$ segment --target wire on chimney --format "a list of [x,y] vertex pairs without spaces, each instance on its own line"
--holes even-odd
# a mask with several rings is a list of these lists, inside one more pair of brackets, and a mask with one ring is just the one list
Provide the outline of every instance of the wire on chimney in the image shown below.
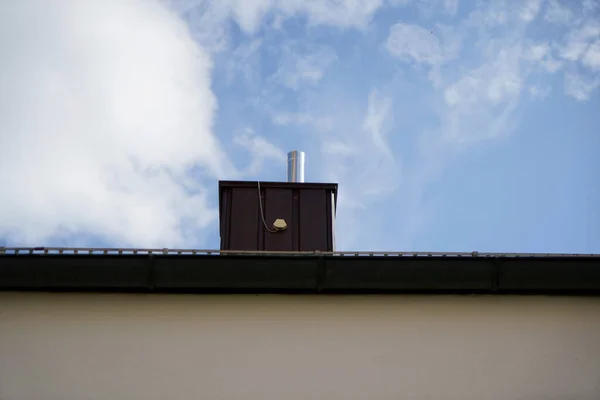
[[270,229],[268,226],[265,219],[264,214],[262,201],[260,185],[260,181],[257,181],[258,193],[258,198],[261,216],[262,221],[265,228],[268,232],[272,233],[276,233],[277,231],[278,230]]

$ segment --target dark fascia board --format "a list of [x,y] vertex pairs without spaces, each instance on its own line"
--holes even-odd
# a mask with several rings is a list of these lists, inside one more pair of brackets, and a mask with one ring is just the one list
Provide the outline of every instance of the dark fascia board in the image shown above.
[[[265,188],[296,188],[300,189],[304,188],[313,189],[323,189],[337,191],[338,187],[338,183],[302,182],[304,183],[296,182],[286,182],[264,181],[260,181],[260,185]],[[222,180],[218,182],[220,187],[245,187],[256,188],[259,181],[244,181]]]
[[81,255],[30,254],[24,255],[0,254],[0,291],[96,291],[218,293],[413,293],[554,294],[600,295],[600,257],[444,257],[307,255]]
[[[338,183],[329,183],[307,182],[302,183],[296,182],[284,182],[260,181],[260,188],[278,188],[301,189],[318,189],[331,191],[334,195],[334,200],[337,209],[337,201]],[[219,186],[219,204],[222,204],[222,192],[224,188],[257,188],[259,181],[244,181],[222,180],[218,182]]]

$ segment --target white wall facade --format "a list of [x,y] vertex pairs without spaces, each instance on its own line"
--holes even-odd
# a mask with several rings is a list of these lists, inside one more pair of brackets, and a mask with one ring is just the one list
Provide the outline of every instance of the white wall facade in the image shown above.
[[136,399],[219,400],[368,400],[596,400],[600,399],[600,298],[525,296],[434,296],[180,295],[0,293],[0,400],[132,400]]

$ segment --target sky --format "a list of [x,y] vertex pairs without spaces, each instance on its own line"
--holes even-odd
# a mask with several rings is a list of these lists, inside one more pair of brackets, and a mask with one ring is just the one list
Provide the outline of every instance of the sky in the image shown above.
[[0,246],[75,246],[218,249],[218,179],[285,181],[287,151],[298,149],[306,152],[306,181],[339,183],[336,238],[337,250],[600,253],[600,0],[467,1],[463,0],[24,0],[0,4]]

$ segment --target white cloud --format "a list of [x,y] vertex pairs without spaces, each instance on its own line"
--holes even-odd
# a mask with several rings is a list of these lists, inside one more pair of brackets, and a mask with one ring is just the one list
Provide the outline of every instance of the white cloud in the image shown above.
[[248,83],[252,83],[258,79],[260,60],[260,51],[262,44],[262,39],[254,39],[246,43],[241,44],[232,51],[228,59],[226,67],[227,71],[227,80],[230,85],[237,72],[240,73]]
[[542,100],[548,97],[551,91],[551,87],[549,85],[543,86],[533,85],[528,86],[528,91],[531,97],[536,100]]
[[297,90],[306,84],[314,85],[320,82],[324,75],[327,68],[331,66],[337,59],[337,55],[333,49],[329,47],[320,45],[302,45],[295,43],[287,46],[284,51],[279,63],[278,69],[272,77],[274,81],[294,90]]
[[400,5],[404,6],[413,3],[416,5],[420,13],[427,18],[432,16],[435,12],[443,12],[447,14],[452,16],[456,14],[459,4],[459,0],[411,0],[406,1],[400,0],[387,0],[393,5]]
[[535,19],[538,14],[542,4],[542,0],[528,0],[523,2],[521,11],[520,12],[520,16],[523,20],[527,21],[531,21]]
[[322,152],[328,155],[347,157],[350,156],[354,156],[358,154],[359,150],[344,142],[339,140],[328,140],[323,142]]
[[514,52],[507,51],[500,54],[497,59],[493,63],[487,64],[473,71],[468,73],[455,83],[445,90],[444,95],[447,104],[452,107],[469,105],[469,107],[484,104],[496,105],[513,99],[519,95],[521,89],[522,81],[519,70],[518,60],[514,58]]
[[251,164],[244,170],[244,174],[252,176],[257,175],[261,170],[265,162],[269,160],[273,160],[281,165],[285,165],[286,157],[286,153],[280,148],[268,141],[265,137],[258,135],[251,129],[246,129],[242,132],[234,137],[234,143],[243,147],[251,154]]
[[[404,227],[394,236],[404,244],[423,230],[423,221],[433,214],[425,202],[424,192],[433,197],[435,190],[432,182],[441,177],[448,166],[457,155],[485,142],[510,135],[518,126],[527,101],[540,101],[555,93],[550,85],[557,80],[542,72],[554,73],[565,69],[565,93],[581,101],[588,100],[600,85],[600,77],[597,73],[599,25],[596,14],[561,17],[553,4],[544,9],[543,1],[521,2],[499,0],[478,2],[468,18],[454,26],[455,32],[459,32],[463,48],[461,57],[444,64],[443,68],[433,68],[426,72],[431,77],[435,71],[432,90],[434,95],[427,104],[435,113],[431,121],[439,120],[439,126],[429,126],[418,133],[418,148],[411,151],[411,156],[417,159],[411,164],[419,167],[404,170],[401,193],[396,199],[407,203],[398,208],[397,225]],[[400,59],[429,64],[439,63],[442,46],[430,39],[423,39],[415,46],[410,30],[403,27],[398,36],[398,44],[390,46],[388,37],[387,48]],[[542,16],[555,22],[564,21],[566,25],[560,26],[535,25],[531,22]],[[551,39],[556,30],[562,30],[560,39]],[[592,7],[589,1],[584,7]],[[538,42],[531,44],[534,37]]]
[[192,40],[185,24],[158,2],[141,0],[99,2],[64,1],[60,2],[26,1],[0,3],[0,38],[2,90],[0,96],[0,181],[3,187],[0,202],[0,235],[20,243],[43,243],[53,238],[90,232],[113,243],[144,246],[189,245],[198,241],[197,229],[207,226],[216,216],[215,210],[208,205],[205,190],[189,178],[192,166],[211,177],[231,176],[236,173],[210,130],[217,105],[210,87],[211,60]]
[[563,64],[562,62],[557,60],[553,57],[552,56],[547,56],[543,61],[542,59],[541,64],[546,71],[550,73],[554,73],[558,71],[558,70],[562,68]]
[[406,6],[409,4],[410,4],[411,0],[387,0],[386,2],[389,6],[393,7]]
[[[282,151],[260,136],[243,134],[233,140],[251,154],[252,160],[248,169],[238,171],[221,149],[212,129],[217,103],[211,89],[211,55],[227,48],[229,37],[228,19],[232,18],[248,36],[256,34],[267,19],[277,25],[294,16],[305,16],[309,26],[326,25],[344,28],[365,29],[383,0],[226,0],[222,1],[194,0],[108,0],[104,2],[66,1],[51,5],[41,0],[0,3],[0,49],[3,55],[0,71],[3,89],[0,95],[0,179],[3,183],[0,212],[7,217],[0,220],[0,235],[20,243],[40,243],[63,238],[73,244],[75,235],[92,233],[97,239],[120,245],[151,246],[199,245],[203,237],[202,229],[213,222],[217,214],[207,198],[215,196],[198,183],[206,178],[239,177],[246,173],[256,174],[266,160],[279,160]],[[282,84],[294,88],[319,82],[328,66],[337,59],[334,51],[323,46],[301,48],[297,46],[284,59],[278,74]],[[256,72],[255,62],[261,40],[237,51],[228,66],[230,79],[234,71],[241,71],[249,82]],[[283,123],[309,123],[302,115],[296,115]],[[326,130],[329,121],[316,119],[309,122]]]
[[572,21],[574,17],[573,13],[570,9],[559,2],[559,0],[549,0],[544,17],[545,20],[552,23],[563,24],[568,24]]
[[366,30],[375,12],[384,4],[382,0],[222,0],[149,0],[159,1],[173,10],[183,19],[187,21],[193,36],[208,53],[217,53],[227,50],[231,41],[230,28],[231,22],[235,23],[245,35],[252,37],[256,36],[266,29],[281,30],[285,22],[294,17],[305,17],[308,26],[332,26],[344,29],[352,28],[362,31]]
[[392,56],[404,61],[411,61],[431,65],[439,64],[449,60],[455,58],[460,50],[460,41],[451,28],[446,26],[439,26],[435,29],[428,30],[418,25],[402,23],[397,23],[391,27],[386,43],[386,47]]
[[355,193],[360,193],[364,202],[388,195],[394,191],[399,183],[401,173],[399,164],[389,143],[389,136],[393,127],[392,98],[380,90],[372,89],[369,93],[367,101],[367,108],[361,125],[356,132],[348,131],[344,132],[346,142],[351,136],[354,151],[339,152],[340,155],[349,156],[354,154],[353,160],[356,168],[351,174],[353,178],[349,185],[359,185],[353,189]]
[[600,38],[590,45],[585,53],[582,58],[582,64],[592,69],[596,70],[600,70]]
[[586,21],[580,26],[576,27],[569,31],[559,49],[559,55],[563,58],[570,61],[578,61],[585,53],[594,40],[600,37],[600,20],[591,19]]
[[[409,179],[429,183],[437,167],[443,170],[448,153],[491,138],[507,134],[517,125],[520,98],[543,99],[551,93],[542,71],[555,72],[565,67],[565,93],[585,101],[600,84],[596,73],[600,67],[598,21],[593,17],[569,17],[565,39],[555,44],[548,40],[530,44],[528,23],[543,16],[559,23],[557,13],[537,0],[512,5],[509,1],[477,2],[476,11],[455,26],[431,25],[432,29],[401,22],[391,28],[385,45],[391,56],[423,67],[434,84],[410,99],[425,102],[432,113],[427,132],[417,132],[424,153],[415,157],[420,170],[412,177],[400,168],[403,160],[393,151],[404,131],[406,123],[393,125],[393,116],[407,107],[390,94],[411,86],[397,83],[408,75],[394,77],[389,87],[381,83],[385,75],[367,78],[380,89],[365,93],[365,85],[342,85],[338,76],[332,85],[320,85],[338,60],[336,52],[325,43],[315,45],[301,39],[290,43],[287,19],[299,15],[308,28],[321,25],[364,30],[384,0],[187,0],[110,0],[102,3],[65,1],[51,7],[41,0],[27,8],[14,1],[0,4],[0,48],[3,52],[0,78],[4,91],[0,93],[0,180],[3,184],[0,211],[0,235],[38,244],[54,237],[91,232],[114,243],[148,246],[199,245],[202,228],[215,221],[216,210],[207,199],[216,196],[201,185],[208,178],[257,175],[268,163],[285,164],[285,152],[266,137],[245,129],[232,139],[237,148],[251,157],[243,168],[234,168],[211,130],[217,103],[211,90],[211,56],[229,81],[238,73],[247,79],[235,91],[243,98],[233,108],[240,113],[232,129],[262,123],[264,116],[278,126],[300,125],[319,139],[304,142],[317,149],[312,160],[322,158],[319,178],[341,182],[340,209],[351,214],[364,209],[362,216],[345,215],[352,232],[362,229],[367,215],[381,219],[371,207]],[[456,0],[415,0],[418,11],[455,13],[459,4]],[[411,186],[416,195],[406,204],[422,208],[422,190]],[[323,38],[321,29],[306,29],[312,41]],[[244,114],[253,103],[260,112],[255,120]],[[230,35],[231,18],[241,27],[242,35]],[[189,22],[188,27],[164,6],[165,2]],[[405,0],[386,0],[389,5],[405,5]],[[362,43],[372,43],[374,28]],[[270,48],[274,35],[280,48]],[[372,70],[388,73],[381,64]],[[19,8],[30,10],[29,18]]]
[[523,55],[523,59],[540,65],[546,72],[551,73],[555,73],[563,66],[563,62],[556,60],[552,54],[552,49],[548,43],[535,43],[533,44],[529,44],[526,50]]
[[360,233],[372,229],[376,233],[380,228],[381,216],[378,210],[381,201],[394,192],[402,182],[401,161],[394,153],[390,142],[395,134],[400,134],[393,126],[393,98],[384,89],[370,89],[365,103],[355,104],[350,100],[342,97],[338,103],[326,102],[321,107],[334,115],[335,127],[329,134],[319,136],[322,179],[339,183],[338,221],[337,226],[339,237],[337,241],[338,248],[349,249],[381,245],[381,236],[377,234],[367,237]]
[[589,78],[574,72],[567,72],[565,75],[565,93],[570,96],[579,101],[585,101],[589,99],[592,92],[600,86],[600,77]]
[[[407,169],[404,175],[401,200],[403,203],[396,218],[401,227],[396,237],[403,243],[407,243],[434,222],[435,206],[426,199],[436,195],[432,185],[444,172],[456,156],[484,142],[510,135],[518,125],[518,109],[530,70],[527,66],[534,61],[527,60],[524,42],[521,36],[504,36],[499,40],[490,40],[489,32],[480,25],[476,25],[475,31],[478,35],[476,50],[480,52],[480,63],[473,66],[461,59],[457,60],[452,70],[442,72],[446,74],[441,81],[452,83],[434,87],[434,96],[429,103],[435,114],[432,120],[439,119],[437,126],[419,132],[417,146],[413,151],[415,159],[413,163],[416,168]],[[543,95],[541,87],[531,90],[538,95]],[[534,58],[540,58],[543,51],[537,51]],[[471,25],[474,21],[471,16],[467,23]],[[467,52],[475,49],[468,47]],[[476,18],[483,17],[483,13]]]
[[[515,27],[523,23],[526,24],[530,23],[536,19],[540,13],[544,4],[545,0],[524,0],[516,2],[509,0],[495,0],[493,1],[485,1],[479,2],[475,8],[470,14],[468,20],[469,24],[475,27],[485,29],[491,28],[493,29],[511,25]],[[496,36],[492,32],[488,32],[491,36],[486,39],[489,39]]]
[[550,46],[546,43],[542,43],[538,44],[533,44],[529,46],[528,51],[524,55],[525,58],[532,61],[538,62],[545,58],[549,54]]
[[458,8],[459,0],[444,0],[444,7],[447,12],[452,15],[456,14]]
[[322,132],[332,130],[332,120],[328,117],[317,117],[308,113],[302,112],[297,113],[283,112],[274,112],[272,115],[272,122],[276,125],[280,125],[284,126],[291,125],[309,125]]
[[385,125],[390,123],[392,104],[392,99],[387,96],[382,96],[377,90],[373,90],[369,93],[367,113],[363,123],[363,127],[371,137],[373,143],[382,155],[393,158],[393,153],[386,140],[385,135],[387,130]]
[[398,23],[391,27],[389,36],[386,43],[386,47],[391,54],[396,57],[403,60],[412,60],[418,63],[435,64],[443,61],[443,54],[439,40],[433,33],[433,31],[429,31],[419,26],[410,24]]
[[[231,17],[246,34],[252,35],[256,34],[267,17],[273,17],[280,24],[290,17],[297,16],[305,16],[311,25],[324,25],[348,28],[365,29],[374,14],[383,4],[383,0],[313,0],[309,1],[303,0],[222,0],[218,1],[196,0],[187,0],[185,10],[189,12],[195,9],[201,10],[200,20],[207,25],[219,27],[224,20]],[[176,6],[181,9],[181,4]]]
[[518,45],[507,45],[497,51],[494,57],[486,60],[482,65],[470,71],[464,73],[462,77],[453,84],[448,86],[443,93],[445,101],[448,107],[442,114],[443,137],[457,145],[462,145],[508,134],[512,129],[511,117],[512,113],[519,103],[521,93],[527,73],[521,67],[522,53],[522,47]]
[[505,25],[510,19],[510,7],[506,0],[497,0],[499,1],[487,2],[483,2],[469,14],[468,23],[473,26],[480,28],[492,28]]

